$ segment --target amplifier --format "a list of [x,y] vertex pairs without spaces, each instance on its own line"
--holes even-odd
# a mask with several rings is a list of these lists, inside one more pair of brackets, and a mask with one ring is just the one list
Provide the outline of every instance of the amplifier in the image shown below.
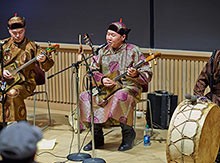
[[[178,98],[178,96],[163,90],[159,90],[152,93],[149,93],[147,97],[151,104],[152,113],[153,127],[153,128],[164,129],[168,129],[170,120],[174,111],[177,106]],[[147,123],[150,125],[151,125],[150,120],[150,116],[149,111],[147,111],[146,118]],[[149,103],[148,101],[147,107],[149,108]]]

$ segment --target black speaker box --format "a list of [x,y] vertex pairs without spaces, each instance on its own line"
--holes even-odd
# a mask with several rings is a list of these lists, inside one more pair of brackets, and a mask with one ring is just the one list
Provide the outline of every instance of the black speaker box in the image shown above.
[[[147,98],[150,101],[152,114],[153,126],[154,128],[163,129],[168,129],[170,120],[174,111],[177,106],[178,98],[178,96],[163,90],[159,90],[152,93],[149,93]],[[146,116],[146,120],[150,127],[151,127],[150,118],[150,113],[148,109]],[[149,103],[148,101],[147,107],[149,108]]]

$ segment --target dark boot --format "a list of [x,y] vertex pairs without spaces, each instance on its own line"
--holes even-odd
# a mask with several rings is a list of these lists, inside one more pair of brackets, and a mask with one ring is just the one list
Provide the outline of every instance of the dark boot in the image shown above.
[[133,128],[133,127],[120,123],[122,130],[122,142],[118,149],[118,151],[125,151],[133,148],[134,142],[135,136],[136,138],[136,134]]
[[217,157],[215,161],[215,163],[220,163],[220,148],[217,156]]
[[[104,144],[104,138],[103,134],[102,125],[98,124],[94,124],[94,136],[95,148],[97,149],[103,146]],[[83,149],[84,151],[88,151],[92,150],[92,141],[91,141],[86,145],[85,145]]]

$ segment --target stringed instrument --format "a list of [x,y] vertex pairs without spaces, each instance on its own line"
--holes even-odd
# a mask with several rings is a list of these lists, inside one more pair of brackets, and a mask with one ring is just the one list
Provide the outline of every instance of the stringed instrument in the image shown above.
[[[98,97],[97,101],[96,99],[98,105],[103,107],[104,106],[107,104],[108,100],[114,93],[120,89],[122,89],[122,84],[118,81],[122,78],[126,77],[127,73],[128,72],[125,72],[113,78],[111,77],[115,75],[114,73],[112,74],[106,75],[106,77],[108,77],[117,83],[116,84],[114,87],[109,88],[102,85],[101,85],[97,88],[93,88],[99,90],[94,90],[94,92],[97,92]],[[156,58],[161,56],[161,53],[150,54],[145,60],[142,60],[136,64],[133,68],[137,69],[141,67],[144,63],[148,62]]]
[[[114,73],[108,74],[105,76],[111,79],[116,82],[116,85],[113,87],[109,88],[102,85],[98,86],[93,88],[92,92],[93,96],[96,96],[96,101],[98,105],[103,107],[104,106],[107,104],[109,97],[114,94],[117,90],[122,89],[122,85],[119,81],[121,78],[126,77],[127,73],[128,72],[125,72],[117,76],[117,72],[112,72]],[[153,53],[150,55],[144,60],[139,61],[133,68],[137,69],[141,67],[143,64],[161,56],[161,53]],[[86,42],[92,49],[92,50],[94,49],[92,45],[91,41],[87,33],[86,35],[85,33],[84,38]]]
[[[19,72],[30,65],[31,64],[37,61],[37,56],[35,57],[19,67],[17,66],[16,62],[12,62],[14,63],[8,65],[3,68],[7,70],[12,74],[12,76],[15,78],[11,79],[4,79],[4,83],[5,81],[6,83],[5,91],[6,91],[16,84],[17,83],[22,80],[25,80],[23,74],[22,76]],[[40,54],[42,54],[46,56],[48,55],[46,54],[50,54],[51,56],[51,53],[56,51],[57,48],[59,48],[59,44],[54,44],[56,45],[52,45],[48,47],[47,47],[45,51]]]

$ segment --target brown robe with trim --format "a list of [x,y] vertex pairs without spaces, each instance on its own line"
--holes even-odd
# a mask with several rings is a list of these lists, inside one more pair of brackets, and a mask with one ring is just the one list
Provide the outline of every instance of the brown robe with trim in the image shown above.
[[[17,82],[6,81],[6,89],[9,85],[11,87],[10,88],[6,90],[6,93],[4,106],[5,118],[5,122],[15,121],[26,120],[26,107],[24,102],[24,98],[25,99],[32,94],[36,87],[35,74],[36,76],[35,70],[34,72],[35,64],[34,62],[27,67],[23,69],[18,73],[20,78],[17,78],[20,80],[14,80]],[[9,38],[4,40],[5,42],[3,46],[2,45],[3,50],[4,68],[12,67],[10,65],[14,64],[18,67],[19,67],[38,55],[44,51],[44,50],[39,47],[35,42],[31,41],[26,38],[24,40],[21,44],[15,44],[12,39],[13,38]],[[46,61],[42,63],[39,63],[40,67],[45,71],[47,71],[53,66],[54,62],[50,57],[47,57]],[[0,122],[3,122],[2,107],[2,103],[1,101],[0,108]],[[0,72],[0,76],[2,80],[2,72]]]
[[210,92],[208,92],[205,96],[204,93],[205,91],[208,86],[210,86],[211,65],[211,56],[210,58],[204,67],[200,74],[194,87],[194,94],[200,96],[204,96],[208,97],[211,101],[215,103],[219,106],[220,106],[220,50],[217,50],[217,51],[214,58],[213,65],[213,86]]

